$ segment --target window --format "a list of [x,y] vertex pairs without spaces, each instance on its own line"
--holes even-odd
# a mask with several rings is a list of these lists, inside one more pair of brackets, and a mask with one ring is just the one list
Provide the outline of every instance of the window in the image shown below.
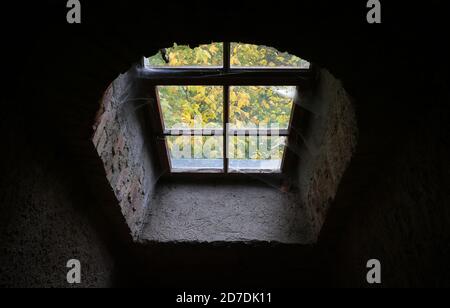
[[177,45],[159,51],[156,55],[144,59],[143,78],[148,82],[157,106],[157,111],[160,125],[158,129],[163,154],[172,173],[279,173],[283,171],[287,155],[287,146],[290,140],[294,115],[299,98],[300,86],[307,84],[311,71],[309,62],[288,53],[279,51],[270,47],[237,43],[214,43],[193,48]]

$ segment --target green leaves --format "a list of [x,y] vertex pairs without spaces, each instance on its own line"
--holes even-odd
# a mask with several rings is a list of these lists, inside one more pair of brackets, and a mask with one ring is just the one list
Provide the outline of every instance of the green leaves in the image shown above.
[[202,45],[193,49],[185,45],[178,45],[175,43],[173,47],[165,49],[165,54],[161,51],[148,59],[150,67],[176,67],[197,66],[201,67],[206,66],[216,66],[221,67],[223,64],[223,43],[214,43],[207,45]]
[[[147,59],[150,67],[208,67],[223,67],[223,43],[213,43],[192,48],[186,45],[178,45],[174,43],[173,47],[167,48],[153,56]],[[283,68],[309,68],[309,63],[296,56],[290,54],[286,52],[280,52],[274,48],[260,45],[245,44],[239,43],[232,43],[231,48],[230,63],[231,67],[260,67]]]
[[274,48],[263,46],[249,44],[233,43],[231,45],[231,67],[281,67],[302,68],[303,62],[300,58],[285,52],[284,53],[280,52]]
[[[223,87],[219,86],[160,86],[158,89],[165,128],[223,128]],[[295,91],[295,87],[245,86],[230,87],[230,120],[232,127],[244,129],[253,128],[264,128],[271,129],[273,124],[279,129],[288,128],[292,110]],[[284,137],[242,137],[230,137],[230,155],[238,159],[251,160],[281,160],[284,152]],[[194,137],[182,136],[168,138],[168,144],[170,155],[181,154],[186,159],[194,158],[199,159],[220,159],[223,155],[223,137]]]
[[[270,86],[231,86],[229,96],[230,117],[229,121],[232,128],[243,129],[288,129],[297,87]],[[192,129],[223,128],[224,97],[223,86],[158,86],[160,103],[165,129]],[[147,64],[151,67],[223,67],[223,43],[213,43],[192,48],[188,46],[175,44],[170,48],[165,49],[147,60]],[[306,62],[297,57],[269,47],[247,44],[231,43],[231,67],[248,67],[261,68],[265,67],[280,68],[304,68]],[[241,136],[239,137],[230,137],[230,149],[238,160],[282,160],[284,154],[286,137]],[[175,152],[180,152],[185,159],[223,159],[223,136],[208,137],[204,136],[169,136],[166,141],[173,159]],[[201,151],[206,149],[210,151]]]
[[175,128],[181,126],[185,128],[221,128],[223,125],[223,87],[217,86],[160,86],[158,88],[162,113],[165,127],[166,129]]
[[292,110],[295,91],[295,87],[278,87],[256,86],[236,86],[230,88],[230,121],[233,127],[238,128],[256,128],[262,125],[266,128],[270,129],[272,125],[276,125],[281,129],[287,129],[289,125]]

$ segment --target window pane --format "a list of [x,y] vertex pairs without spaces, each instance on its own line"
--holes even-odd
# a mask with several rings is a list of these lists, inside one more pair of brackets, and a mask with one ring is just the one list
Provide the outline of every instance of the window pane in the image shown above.
[[280,172],[285,149],[286,137],[251,136],[236,136],[230,137],[229,154],[229,168],[230,172],[259,172],[263,173],[276,172]]
[[230,87],[230,120],[231,128],[238,129],[254,129],[258,128],[263,129],[288,129],[289,127],[294,101],[296,94],[296,87],[284,86],[238,86],[234,87]]
[[190,48],[190,46],[174,44],[174,47],[163,49],[153,56],[145,59],[145,65],[150,68],[161,67],[223,67],[223,43],[213,43],[208,45],[201,45],[198,47]]
[[191,129],[223,128],[223,87],[211,86],[158,86],[159,100],[165,129],[178,129],[189,128]]
[[172,172],[199,172],[203,171],[208,172],[222,172],[224,168],[223,163],[223,136],[217,136],[210,137],[200,136],[176,136],[170,136],[166,139],[169,152],[170,161],[172,168]]
[[236,67],[270,68],[287,68],[310,69],[310,63],[298,57],[285,52],[281,52],[271,47],[261,46],[249,44],[235,43],[231,43],[231,66]]

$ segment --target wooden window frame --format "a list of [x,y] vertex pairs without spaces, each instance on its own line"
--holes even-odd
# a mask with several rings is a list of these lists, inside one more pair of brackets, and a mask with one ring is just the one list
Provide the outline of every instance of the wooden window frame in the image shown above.
[[[235,176],[247,175],[274,176],[285,173],[296,163],[295,154],[289,150],[289,144],[296,141],[292,133],[292,127],[300,127],[299,122],[304,115],[298,100],[300,95],[297,95],[294,102],[288,129],[280,129],[278,136],[287,138],[280,172],[229,172],[228,146],[229,136],[271,136],[271,130],[227,129],[229,122],[230,101],[229,92],[231,86],[295,86],[298,92],[305,91],[312,88],[313,78],[315,69],[312,63],[309,69],[297,68],[241,68],[231,67],[231,43],[225,42],[223,46],[224,59],[222,68],[214,67],[169,67],[147,68],[141,63],[142,69],[139,70],[139,79],[143,82],[143,86],[149,89],[150,100],[156,103],[157,108],[152,108],[155,114],[154,116],[158,150],[164,170],[168,170],[170,176],[200,176],[204,175]],[[164,120],[159,97],[158,86],[219,86],[224,88],[223,103],[223,129],[197,129],[167,130],[164,126]],[[172,172],[172,167],[170,163],[170,155],[166,140],[167,136],[185,136],[223,136],[223,149],[224,163],[223,170],[200,171]]]

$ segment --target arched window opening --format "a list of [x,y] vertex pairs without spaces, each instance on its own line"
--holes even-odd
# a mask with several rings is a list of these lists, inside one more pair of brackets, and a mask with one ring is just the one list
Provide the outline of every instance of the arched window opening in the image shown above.
[[256,45],[226,42],[203,45],[193,48],[178,45],[160,50],[156,55],[144,59],[144,78],[151,83],[152,97],[158,104],[159,126],[155,128],[159,134],[161,153],[165,153],[164,161],[171,173],[257,173],[282,173],[295,158],[288,150],[292,127],[301,119],[294,116],[298,111],[300,97],[298,93],[308,87],[312,73],[310,62],[285,52],[280,52],[274,48]]

